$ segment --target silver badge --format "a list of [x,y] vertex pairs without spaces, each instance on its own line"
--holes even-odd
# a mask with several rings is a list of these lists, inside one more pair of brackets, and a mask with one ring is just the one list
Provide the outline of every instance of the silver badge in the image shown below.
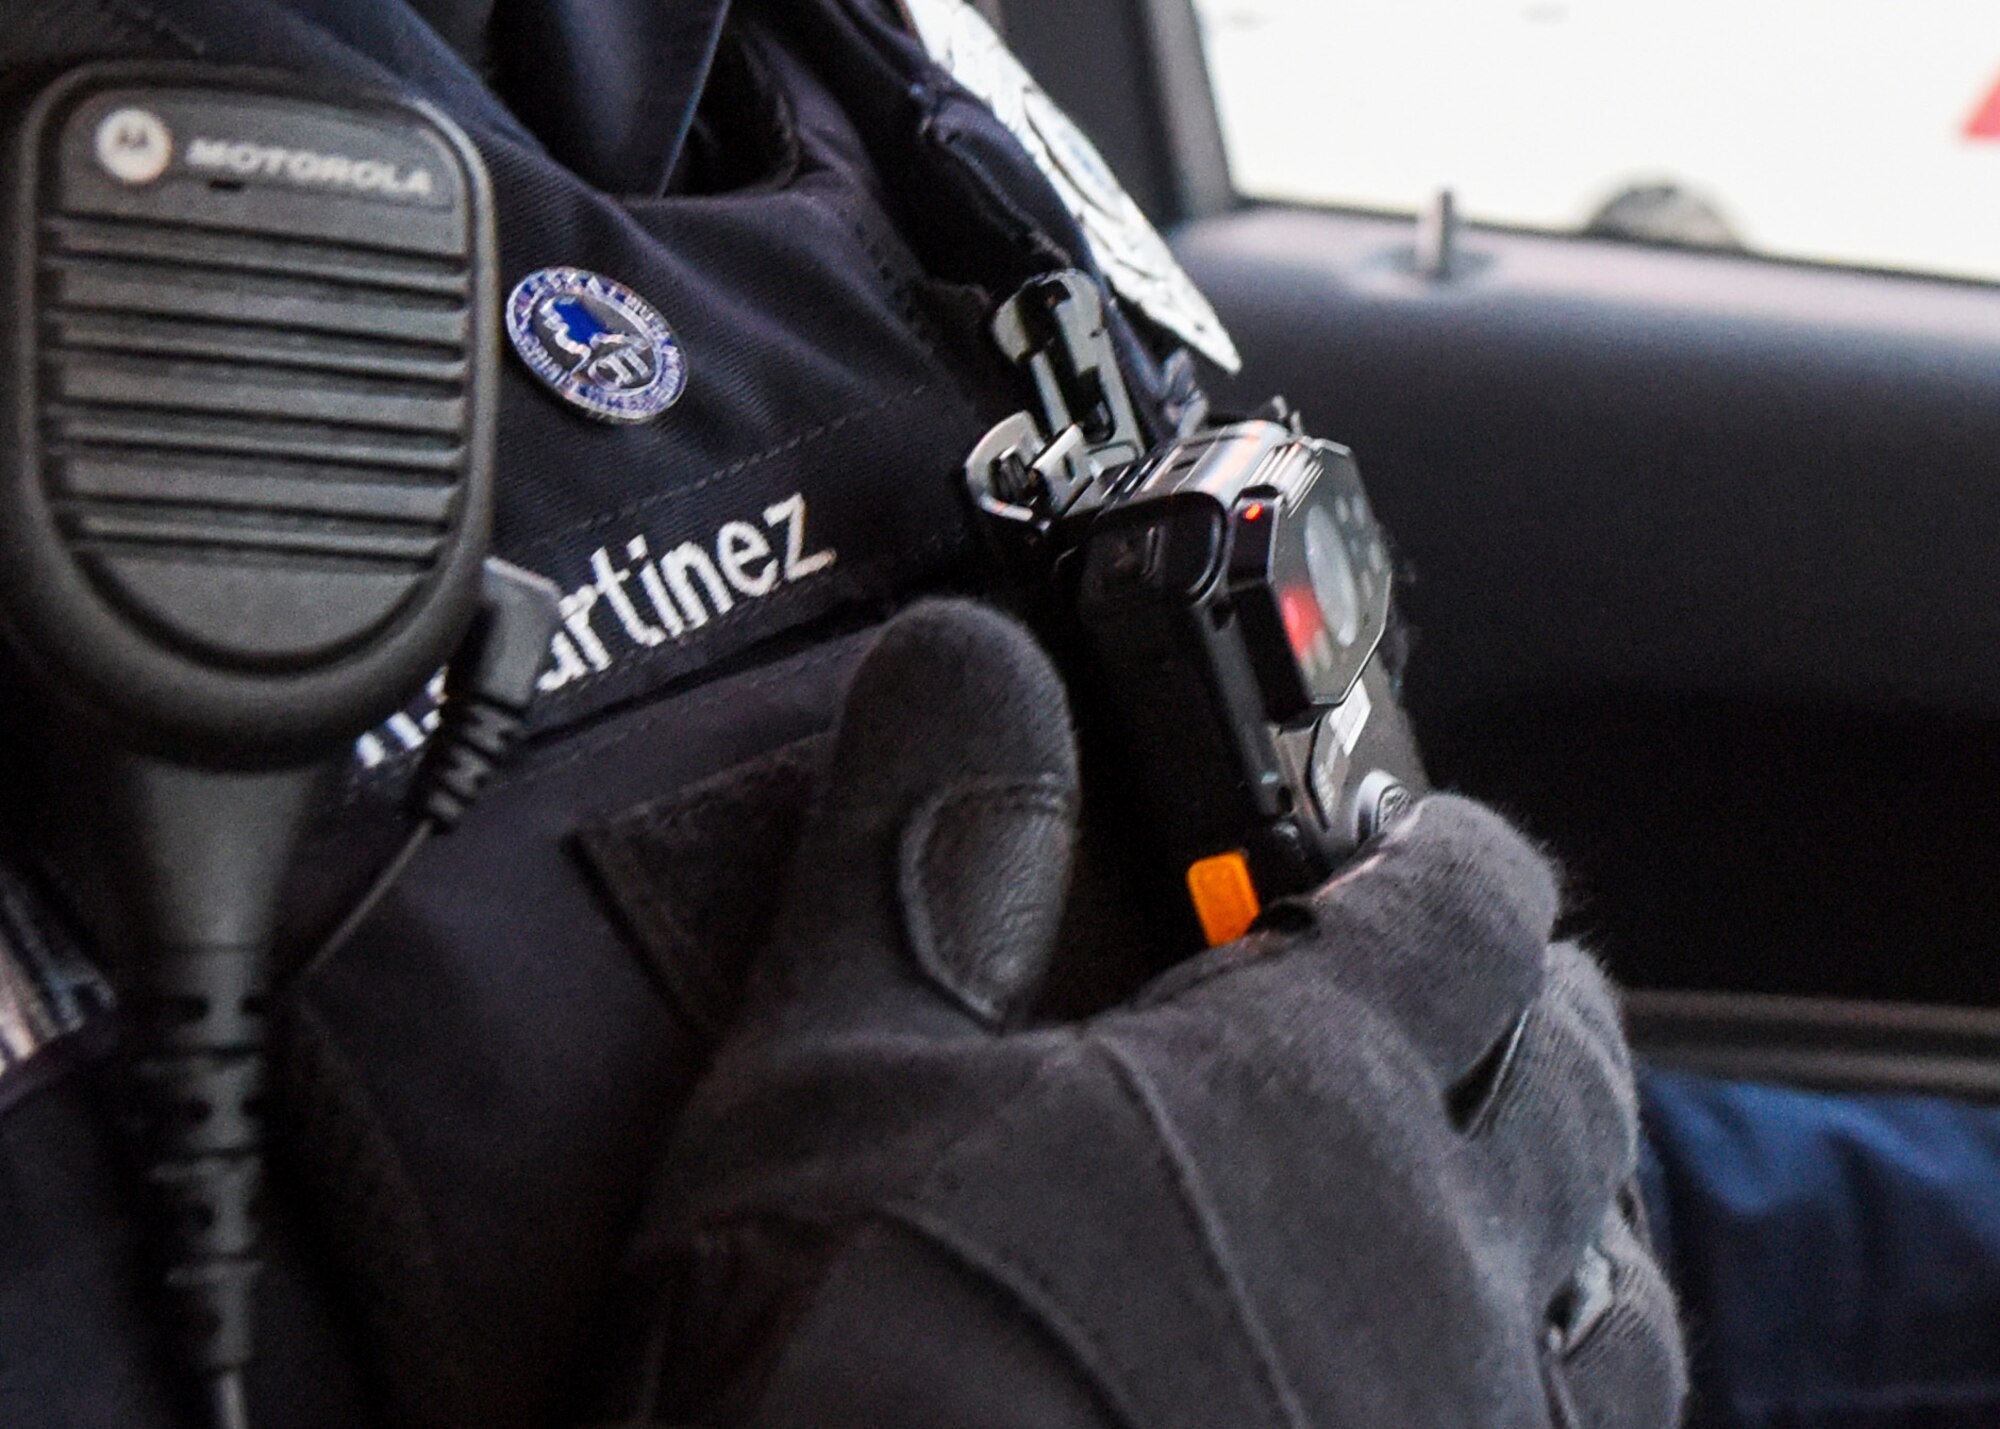
[[930,53],[964,87],[988,106],[1035,160],[1084,230],[1100,268],[1120,294],[1229,373],[1240,371],[1241,357],[1215,311],[1176,260],[1166,242],[1119,183],[1089,139],[1045,93],[981,15],[964,0],[902,0],[913,27]]

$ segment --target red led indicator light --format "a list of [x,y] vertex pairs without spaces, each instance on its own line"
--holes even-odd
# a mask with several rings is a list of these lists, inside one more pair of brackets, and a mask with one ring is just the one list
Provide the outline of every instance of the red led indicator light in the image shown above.
[[1294,650],[1302,660],[1308,658],[1318,637],[1325,628],[1325,621],[1320,604],[1310,589],[1302,586],[1292,586],[1280,593],[1280,613],[1287,637]]
[[1254,502],[1245,508],[1243,515],[1243,520],[1252,522],[1260,520],[1264,516],[1265,509],[1264,502]]

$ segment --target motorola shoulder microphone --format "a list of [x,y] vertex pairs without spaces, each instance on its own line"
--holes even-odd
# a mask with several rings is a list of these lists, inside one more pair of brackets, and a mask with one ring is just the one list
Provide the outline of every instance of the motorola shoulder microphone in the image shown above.
[[20,112],[12,157],[11,353],[0,410],[0,621],[62,769],[64,810],[84,815],[113,903],[113,969],[124,992],[166,1296],[217,1425],[244,1424],[242,1371],[249,1358],[268,958],[282,879],[318,780],[363,732],[404,706],[457,648],[476,609],[491,517],[497,298],[490,203],[477,153],[436,111],[383,95],[328,91],[298,76],[191,66],[104,65],[73,71]]

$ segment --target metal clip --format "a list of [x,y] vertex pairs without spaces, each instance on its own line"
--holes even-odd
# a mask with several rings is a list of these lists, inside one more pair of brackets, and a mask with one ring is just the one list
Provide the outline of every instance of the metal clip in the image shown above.
[[1059,518],[1102,501],[1102,479],[1141,458],[1144,440],[1106,326],[1102,299],[1093,280],[1078,271],[1062,271],[1030,282],[1001,306],[991,326],[1000,351],[1027,371],[1035,384],[1042,419],[1023,411],[998,422],[977,444],[966,462],[966,479],[977,504],[995,518],[1041,530]]

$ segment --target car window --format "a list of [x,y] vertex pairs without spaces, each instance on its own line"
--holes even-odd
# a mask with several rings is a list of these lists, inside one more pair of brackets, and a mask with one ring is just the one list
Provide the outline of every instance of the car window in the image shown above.
[[1234,181],[1246,196],[1413,212],[1447,186],[1468,218],[1512,226],[1734,247],[1776,256],[2000,281],[2000,5],[1988,0],[1383,0],[1196,0]]

